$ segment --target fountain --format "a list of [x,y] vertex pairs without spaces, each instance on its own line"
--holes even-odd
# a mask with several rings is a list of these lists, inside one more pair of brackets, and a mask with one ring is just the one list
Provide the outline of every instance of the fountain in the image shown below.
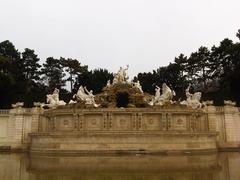
[[53,154],[105,153],[156,153],[154,154],[185,153],[213,152],[217,151],[216,142],[217,131],[210,131],[208,117],[200,103],[201,93],[190,94],[186,89],[187,100],[182,102],[174,102],[172,99],[175,94],[165,83],[162,86],[162,94],[160,94],[160,87],[156,87],[156,93],[154,97],[148,94],[143,92],[139,82],[129,82],[127,72],[128,67],[125,69],[121,68],[115,75],[112,84],[109,80],[102,93],[95,95],[85,87],[81,86],[71,102],[66,105],[58,99],[58,95],[55,94],[56,99],[49,105],[50,109],[46,110],[41,116],[39,122],[39,129],[37,133],[31,133],[30,153]]

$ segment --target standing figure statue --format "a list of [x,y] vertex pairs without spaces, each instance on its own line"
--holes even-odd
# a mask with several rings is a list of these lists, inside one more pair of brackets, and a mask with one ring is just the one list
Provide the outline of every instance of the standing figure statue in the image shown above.
[[134,86],[138,89],[139,89],[140,92],[143,93],[142,87],[139,81],[138,79],[138,81],[133,83]]
[[202,93],[201,92],[197,92],[193,94],[190,93],[190,89],[191,85],[189,85],[185,91],[187,99],[181,102],[180,103],[180,104],[185,105],[188,107],[190,107],[194,109],[201,108],[203,106],[201,102],[200,103]]
[[156,86],[155,91],[155,96],[149,104],[150,105],[158,105],[162,106],[166,103],[168,102],[173,103],[172,98],[176,95],[174,91],[169,88],[166,84],[167,83],[163,83],[162,88],[162,94],[160,94],[160,89],[161,91],[160,87]]
[[123,69],[125,68],[120,67],[120,68],[116,74],[114,75],[113,84],[122,83],[126,83],[129,78],[127,71],[129,67],[129,65],[127,65],[127,68]]
[[111,87],[111,82],[112,81],[108,80],[106,86],[107,88]]
[[57,102],[59,102],[59,89],[55,88],[52,94],[52,98]]
[[59,89],[55,88],[52,94],[47,94],[47,101],[48,105],[46,106],[51,107],[55,107],[61,105],[66,105],[66,104],[63,100],[59,100]]

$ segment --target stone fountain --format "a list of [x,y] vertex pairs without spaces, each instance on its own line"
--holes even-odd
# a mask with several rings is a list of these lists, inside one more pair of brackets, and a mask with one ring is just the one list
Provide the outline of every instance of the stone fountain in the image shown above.
[[[81,86],[78,91],[69,104],[65,105],[59,98],[55,91],[54,97],[49,109],[44,112],[39,121],[39,132],[30,134],[31,138],[30,153],[52,154],[61,153],[67,154],[90,153],[183,153],[208,152],[216,151],[216,140],[217,132],[209,130],[210,123],[200,101],[201,93],[193,94],[189,93],[189,87],[186,91],[187,99],[182,102],[174,102],[172,99],[175,94],[164,82],[161,88],[157,86],[155,96],[144,93],[139,82],[129,82],[127,73],[128,67],[126,69],[120,68],[115,75],[112,84],[109,80],[102,93],[95,95],[85,87]],[[162,88],[162,94],[159,92]]]

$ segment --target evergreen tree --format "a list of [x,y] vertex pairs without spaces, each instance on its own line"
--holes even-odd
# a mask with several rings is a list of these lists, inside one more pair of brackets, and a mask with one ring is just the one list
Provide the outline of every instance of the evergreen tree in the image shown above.
[[39,60],[40,60],[36,54],[35,55],[34,50],[30,50],[32,49],[25,48],[24,52],[22,54],[22,59],[24,67],[24,72],[25,78],[32,81],[36,81],[40,79],[40,72],[39,68],[42,66],[39,64]]
[[111,80],[111,82],[113,78],[113,74],[109,72],[105,69],[96,69],[92,71],[84,71],[82,74],[78,75],[77,82],[76,84],[75,82],[75,86],[77,89],[80,85],[85,86],[87,86],[87,88],[93,90],[94,93],[100,93],[105,86],[106,86],[108,80]]
[[236,35],[239,39],[240,41],[240,28],[237,33],[236,34]]
[[54,90],[54,88],[58,88],[61,89],[65,84],[66,80],[64,80],[65,74],[62,66],[59,59],[55,59],[52,57],[48,57],[43,65],[41,72],[43,75],[43,81],[44,79],[46,83],[49,88],[49,90],[50,92]]
[[73,86],[76,81],[77,76],[81,75],[82,73],[87,72],[88,67],[86,66],[81,66],[80,62],[78,60],[69,58],[66,59],[61,57],[60,60],[61,63],[63,67],[66,71],[68,74],[69,72],[69,76],[66,80],[70,82],[71,93],[73,89]]

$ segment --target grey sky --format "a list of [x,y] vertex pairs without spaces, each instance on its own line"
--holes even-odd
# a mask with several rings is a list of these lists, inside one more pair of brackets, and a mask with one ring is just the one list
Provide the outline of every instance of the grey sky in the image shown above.
[[111,71],[115,72],[119,66],[123,66],[130,65],[129,73],[132,77],[139,72],[147,72],[174,61],[175,56],[184,53],[187,55],[196,50],[202,45],[210,47],[227,37],[235,41],[238,39],[234,36],[240,27],[240,0],[131,0],[22,0],[0,0],[0,41],[9,39],[21,52],[26,47],[34,49],[43,62],[48,56],[77,58],[84,64],[89,65],[90,69],[95,68],[106,68]]

